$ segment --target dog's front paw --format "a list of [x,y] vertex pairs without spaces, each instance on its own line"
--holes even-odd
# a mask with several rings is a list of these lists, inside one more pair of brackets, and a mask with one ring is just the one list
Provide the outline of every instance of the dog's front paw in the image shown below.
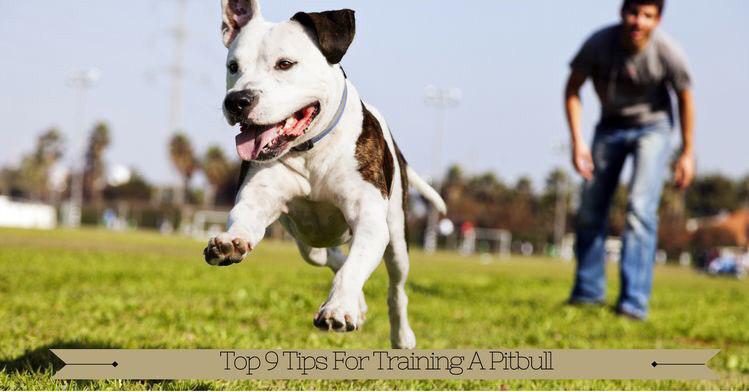
[[219,236],[213,238],[209,241],[208,245],[204,250],[204,257],[206,262],[211,265],[218,266],[226,266],[240,262],[251,249],[248,243],[244,240],[240,238],[234,238],[233,240],[223,239]]
[[360,308],[360,299],[358,295],[351,298],[337,298],[331,295],[331,298],[322,305],[314,317],[313,324],[321,330],[341,332],[348,332],[360,328],[363,322],[363,314]]

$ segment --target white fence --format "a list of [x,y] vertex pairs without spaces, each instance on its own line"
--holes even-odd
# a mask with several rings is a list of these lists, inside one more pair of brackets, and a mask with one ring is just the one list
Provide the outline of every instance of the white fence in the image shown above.
[[221,211],[202,210],[195,212],[189,225],[183,225],[183,229],[185,233],[197,239],[205,240],[218,235],[225,230],[229,215],[229,211]]
[[7,227],[28,228],[45,229],[53,229],[56,225],[56,211],[54,207],[39,203],[22,202],[12,201],[7,196],[0,196],[0,227]]

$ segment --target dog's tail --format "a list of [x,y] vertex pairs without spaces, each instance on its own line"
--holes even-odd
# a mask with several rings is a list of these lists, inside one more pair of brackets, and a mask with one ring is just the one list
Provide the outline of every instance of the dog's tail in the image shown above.
[[424,196],[440,213],[445,214],[447,213],[446,205],[444,201],[436,190],[435,190],[425,181],[409,166],[407,166],[407,176],[410,184],[414,186],[420,194]]

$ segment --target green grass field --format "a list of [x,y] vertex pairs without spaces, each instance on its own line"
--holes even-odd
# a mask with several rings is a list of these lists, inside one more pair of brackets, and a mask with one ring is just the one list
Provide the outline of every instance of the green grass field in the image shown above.
[[[562,305],[572,280],[572,265],[549,259],[525,258],[484,263],[477,257],[461,257],[448,252],[430,256],[414,251],[408,287],[410,298],[410,321],[417,335],[419,348],[719,348],[723,350],[710,364],[723,377],[716,382],[650,381],[314,381],[113,381],[69,382],[51,380],[58,366],[48,348],[337,348],[389,348],[386,297],[387,278],[382,265],[364,287],[370,309],[363,330],[347,334],[318,332],[311,324],[313,314],[327,294],[332,272],[304,264],[293,245],[266,240],[243,263],[227,268],[210,267],[202,261],[202,242],[144,232],[121,234],[95,230],[67,231],[0,230],[0,363],[0,389],[492,389],[749,389],[749,282],[711,278],[680,267],[658,267],[650,321],[641,324],[614,316],[609,308],[576,308]],[[618,291],[615,269],[610,269],[610,304]]]

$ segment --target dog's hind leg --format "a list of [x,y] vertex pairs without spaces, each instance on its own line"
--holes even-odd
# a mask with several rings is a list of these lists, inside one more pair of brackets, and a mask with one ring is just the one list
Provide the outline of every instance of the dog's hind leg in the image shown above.
[[318,248],[312,247],[300,240],[301,236],[292,220],[287,215],[283,215],[279,218],[279,222],[294,239],[301,255],[306,262],[314,266],[324,267],[326,266],[335,272],[339,270],[345,261],[346,257],[339,247],[323,248]]
[[403,233],[403,225],[399,228],[390,227],[391,233],[391,241],[385,252],[384,257],[389,277],[388,306],[389,312],[391,343],[393,348],[411,349],[415,347],[416,343],[415,336],[409,324],[407,314],[407,309],[408,299],[405,290],[405,284],[409,270],[409,258],[407,246]]
[[[305,261],[309,264],[320,267],[329,267],[335,273],[341,268],[346,260],[346,256],[339,247],[321,248],[312,247],[301,241],[294,225],[287,216],[282,216],[279,220],[284,227],[294,238],[300,254]],[[359,301],[360,319],[363,323],[368,308],[366,302],[363,292],[359,294]]]
[[296,239],[295,241],[302,257],[308,263],[314,266],[325,267],[329,267],[334,272],[338,271],[346,260],[345,256],[339,247],[323,248],[319,248],[311,247],[305,244],[300,240]]

